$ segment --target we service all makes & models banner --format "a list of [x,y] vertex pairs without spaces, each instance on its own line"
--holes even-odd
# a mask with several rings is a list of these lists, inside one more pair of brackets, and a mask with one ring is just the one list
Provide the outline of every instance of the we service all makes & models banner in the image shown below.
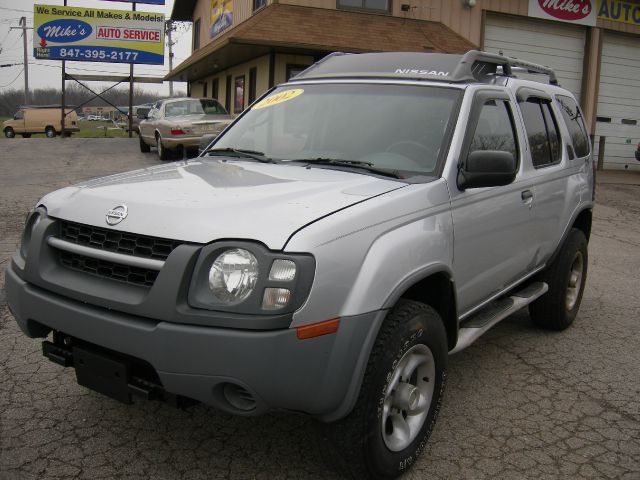
[[34,5],[34,57],[38,59],[105,62],[114,63],[164,64],[164,15],[160,14],[119,10],[94,9],[45,5]]

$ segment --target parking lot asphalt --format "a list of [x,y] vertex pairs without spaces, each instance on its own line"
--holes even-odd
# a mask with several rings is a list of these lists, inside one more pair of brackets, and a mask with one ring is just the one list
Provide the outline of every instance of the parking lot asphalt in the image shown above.
[[[564,333],[544,332],[532,326],[526,309],[500,323],[470,348],[450,358],[449,382],[439,420],[427,448],[406,479],[471,479],[640,478],[640,302],[638,274],[640,270],[640,175],[629,172],[621,181],[606,173],[600,175],[590,250],[588,281],[577,322]],[[327,444],[313,419],[282,411],[255,418],[234,417],[201,405],[181,411],[164,404],[141,401],[128,407],[77,385],[74,373],[43,358],[39,341],[23,336],[5,304],[4,275],[0,275],[0,480],[72,478],[181,479],[339,479],[342,474],[332,465]],[[0,143],[0,268],[2,272],[19,243],[25,213],[46,192],[92,177],[159,164],[156,154],[140,154],[136,139],[16,139]]]

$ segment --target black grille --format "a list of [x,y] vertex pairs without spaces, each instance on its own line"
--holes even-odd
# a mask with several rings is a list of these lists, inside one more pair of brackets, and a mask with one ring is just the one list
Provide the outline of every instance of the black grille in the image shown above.
[[[123,232],[66,221],[60,221],[60,239],[76,244],[96,249],[144,258],[155,259],[164,261],[169,255],[181,242],[173,240]],[[105,260],[101,260],[78,254],[60,250],[59,257],[61,265],[67,268],[106,278],[146,287],[152,287],[159,272],[154,270],[130,266]]]
[[96,259],[89,257],[61,250],[59,259],[62,265],[68,268],[79,271],[132,284],[148,287],[152,287],[159,272],[158,271],[125,265],[103,260]]
[[173,240],[123,232],[65,221],[60,221],[60,238],[76,244],[138,257],[166,260],[169,255],[181,242]]

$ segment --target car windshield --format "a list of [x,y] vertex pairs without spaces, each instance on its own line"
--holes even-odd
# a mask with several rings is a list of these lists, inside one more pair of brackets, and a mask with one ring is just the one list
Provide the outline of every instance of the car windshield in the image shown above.
[[165,116],[168,117],[195,114],[227,114],[227,113],[223,106],[215,100],[211,99],[195,99],[191,100],[178,101],[169,103],[165,106]]
[[348,168],[347,162],[365,164],[375,168],[429,175],[436,171],[439,157],[445,146],[444,142],[448,126],[454,119],[452,113],[461,91],[457,89],[431,86],[368,84],[302,84],[278,88],[267,97],[256,104],[213,145],[215,149],[227,148],[262,152],[268,158],[285,161],[312,161],[317,164]]

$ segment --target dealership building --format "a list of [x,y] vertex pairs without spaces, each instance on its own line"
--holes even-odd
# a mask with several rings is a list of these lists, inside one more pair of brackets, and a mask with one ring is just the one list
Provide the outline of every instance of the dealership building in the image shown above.
[[330,52],[353,52],[404,51],[462,53],[472,49],[481,49],[553,67],[562,86],[572,91],[580,101],[594,141],[594,155],[601,150],[605,168],[640,170],[640,162],[635,160],[634,152],[640,140],[640,0],[176,0],[172,14],[174,20],[192,22],[193,51],[191,56],[172,70],[164,79],[188,82],[190,96],[216,98],[234,114],[239,113],[271,87],[285,81]]

